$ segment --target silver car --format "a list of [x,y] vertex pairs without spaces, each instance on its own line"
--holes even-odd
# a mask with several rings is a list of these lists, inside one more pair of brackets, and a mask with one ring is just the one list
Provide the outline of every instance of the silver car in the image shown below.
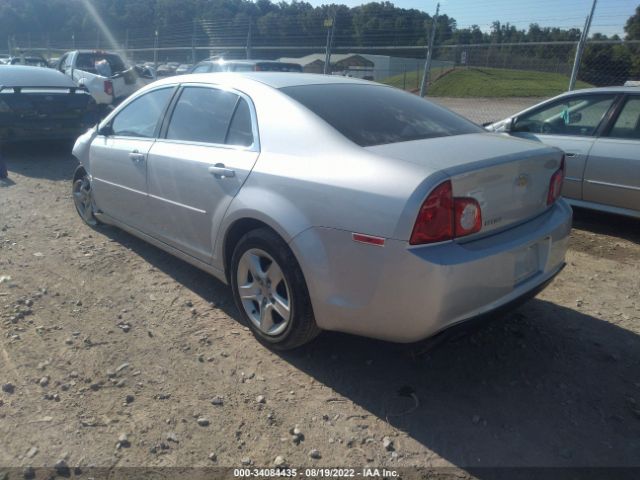
[[490,133],[447,110],[395,88],[343,77],[278,73],[216,73],[166,78],[141,90],[112,112],[102,123],[79,138],[73,150],[80,164],[73,181],[73,195],[78,212],[89,225],[99,222],[115,225],[206,271],[231,286],[239,312],[261,342],[278,349],[294,348],[312,339],[324,328],[400,342],[416,341],[536,293],[562,269],[571,225],[571,208],[559,197],[563,174],[563,157],[559,149]]
[[537,141],[560,148],[565,152],[567,173],[562,193],[571,205],[640,218],[640,87],[611,87],[580,90],[566,93],[537,105],[488,127],[490,131],[507,132],[514,136]]

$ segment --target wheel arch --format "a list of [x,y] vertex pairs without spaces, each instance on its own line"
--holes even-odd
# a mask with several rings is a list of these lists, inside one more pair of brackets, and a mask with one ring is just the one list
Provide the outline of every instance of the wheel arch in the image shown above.
[[282,237],[276,230],[266,223],[253,217],[246,217],[235,220],[229,227],[225,233],[222,246],[222,257],[225,276],[228,282],[230,282],[231,258],[236,245],[243,236],[250,231],[262,228],[266,228],[272,231],[281,238]]
[[76,168],[74,172],[73,178],[73,182],[74,182],[79,179],[82,175],[84,175],[88,174],[88,173],[85,167],[80,163]]

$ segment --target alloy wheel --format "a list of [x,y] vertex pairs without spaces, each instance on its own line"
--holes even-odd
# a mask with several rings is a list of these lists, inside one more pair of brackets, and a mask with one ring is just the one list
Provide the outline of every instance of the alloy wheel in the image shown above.
[[238,264],[236,281],[242,306],[252,323],[265,335],[276,336],[284,332],[291,320],[291,291],[281,268],[275,260],[266,252],[257,248],[246,250],[241,257]]

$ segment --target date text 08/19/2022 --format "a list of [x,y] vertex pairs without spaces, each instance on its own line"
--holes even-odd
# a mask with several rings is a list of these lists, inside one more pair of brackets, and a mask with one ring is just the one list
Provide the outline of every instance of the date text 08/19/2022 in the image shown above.
[[363,468],[359,469],[349,468],[306,468],[302,469],[290,468],[235,468],[233,472],[234,477],[238,478],[261,477],[259,478],[277,477],[294,478],[294,477],[317,478],[389,478],[398,477],[398,471],[381,468]]

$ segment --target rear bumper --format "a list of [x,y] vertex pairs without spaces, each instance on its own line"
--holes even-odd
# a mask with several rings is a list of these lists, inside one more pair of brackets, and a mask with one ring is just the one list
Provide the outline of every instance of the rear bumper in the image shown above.
[[387,240],[383,248],[351,241],[351,232],[324,228],[313,228],[302,233],[292,241],[291,246],[300,262],[308,285],[317,322],[321,328],[346,332],[399,342],[412,342],[426,338],[452,326],[489,313],[536,293],[563,269],[571,223],[571,208],[561,199],[551,209],[524,224],[485,238],[465,243],[448,242],[431,246],[409,247],[406,241]]
[[74,140],[85,131],[90,126],[90,122],[80,121],[74,124],[62,127],[58,124],[42,125],[33,125],[25,126],[17,124],[10,127],[4,127],[0,126],[0,141],[7,143],[30,141],[37,141]]

